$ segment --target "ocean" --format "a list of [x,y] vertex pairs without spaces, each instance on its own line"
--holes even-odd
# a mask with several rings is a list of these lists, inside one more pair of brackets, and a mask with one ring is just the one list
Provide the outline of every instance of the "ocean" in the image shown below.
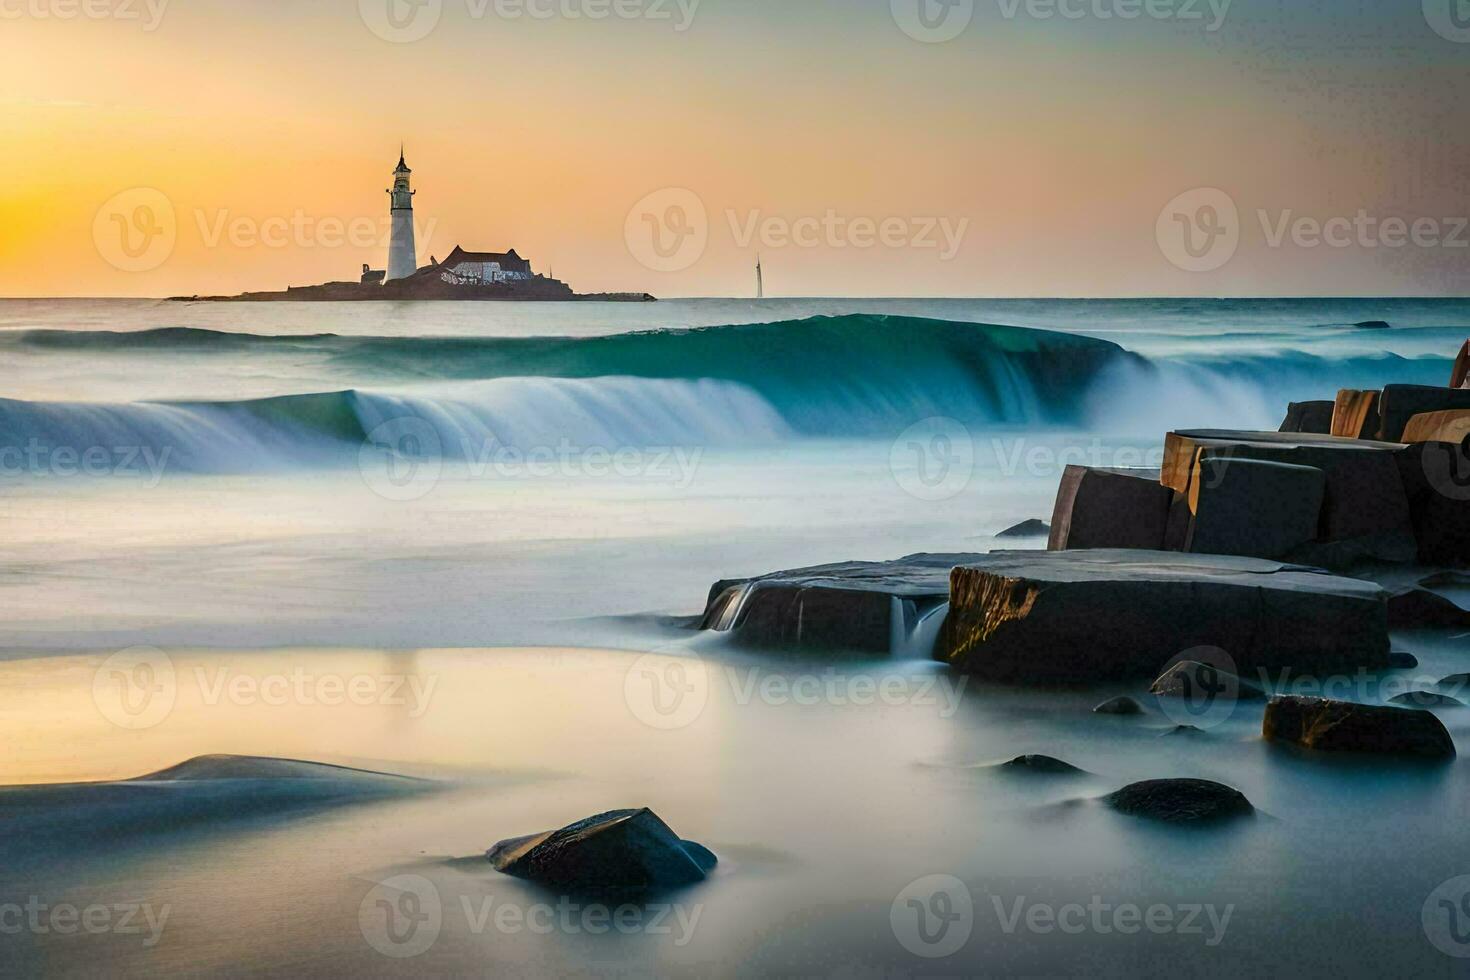
[[[1432,891],[1470,868],[1470,846],[1457,829],[1470,793],[1464,770],[1328,764],[1267,747],[1250,708],[1196,735],[1169,736],[1177,718],[1098,719],[1090,706],[1125,690],[1029,691],[962,683],[929,661],[920,636],[884,660],[767,658],[689,629],[715,580],[835,561],[1043,545],[995,538],[1005,528],[1049,513],[1065,465],[1156,465],[1169,428],[1277,428],[1289,403],[1392,382],[1443,384],[1470,329],[1470,300],[783,300],[602,304],[226,304],[115,300],[0,300],[0,733],[8,746],[0,782],[17,786],[124,779],[209,753],[278,756],[432,776],[442,792],[188,828],[164,806],[153,829],[100,849],[62,832],[0,844],[0,895],[106,905],[132,899],[172,911],[153,946],[115,934],[17,936],[19,967],[85,972],[100,963],[152,974],[407,970],[363,925],[368,892],[395,874],[430,883],[440,921],[413,968],[537,975],[724,975],[741,968],[802,975],[1169,973],[1452,971],[1426,925]],[[535,909],[544,897],[495,875],[478,857],[492,843],[616,807],[645,805],[722,857],[719,874],[671,910],[672,931],[512,930],[472,913],[485,899]],[[1239,787],[1262,813],[1247,826],[1203,833],[1137,825],[1089,802],[1125,781],[1195,775]],[[962,882],[971,903],[966,940],[942,957],[896,925],[908,887],[937,875]],[[119,723],[96,686],[111,657],[141,647],[168,671],[168,710],[148,724]],[[708,696],[697,715],[675,726],[639,710],[631,678],[650,663],[697,668]],[[1396,637],[1422,664],[1389,680],[1423,684],[1466,669],[1464,637]],[[1074,781],[1019,779],[991,765],[1030,751],[1059,756],[1087,771]],[[1161,906],[1203,930],[1117,929],[1116,908]],[[1105,904],[1113,926],[1070,932],[1029,911]],[[358,702],[323,695],[322,680],[383,682]],[[1377,701],[1385,678],[1367,678],[1356,696]],[[855,696],[888,680],[894,699]],[[1470,724],[1444,716],[1458,741]]]

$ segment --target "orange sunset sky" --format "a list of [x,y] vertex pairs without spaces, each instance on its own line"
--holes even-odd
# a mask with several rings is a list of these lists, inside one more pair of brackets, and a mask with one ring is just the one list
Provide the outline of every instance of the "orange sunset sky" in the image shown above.
[[[625,14],[592,19],[598,0],[545,0],[536,16],[490,0],[204,0],[2,0],[0,13],[0,129],[7,160],[0,195],[0,296],[155,296],[265,289],[356,277],[363,262],[383,268],[386,244],[336,241],[331,222],[374,221],[386,233],[387,195],[401,139],[414,172],[421,263],[454,247],[518,251],[581,291],[648,290],[664,297],[748,294],[756,250],[762,252],[771,294],[816,296],[1461,295],[1470,283],[1470,249],[1454,243],[1454,217],[1470,213],[1470,45],[1439,30],[1415,3],[1237,0],[1219,18],[1200,0],[1204,18],[1168,17],[1112,17],[1128,0],[1077,0],[1068,13],[1002,0],[973,0],[963,30],[940,44],[908,34],[898,0],[626,0]],[[1222,268],[1193,273],[1171,262],[1156,237],[1161,209],[1179,194],[1200,187],[1222,189],[1240,209],[1239,250]],[[708,246],[686,269],[649,269],[624,238],[633,204],[664,187],[691,190],[706,209]],[[173,206],[176,241],[166,260],[142,272],[116,268],[94,240],[99,209],[121,191],[154,188]],[[826,215],[916,227],[933,218],[965,231],[953,254],[908,244],[741,242],[741,229]],[[1266,227],[1303,216],[1318,220],[1359,215],[1435,220],[1443,242],[1392,247],[1356,239],[1343,247],[1271,241]],[[308,228],[268,245],[218,229],[257,228],[274,218]],[[383,37],[382,25],[432,15],[423,38]],[[386,3],[402,4],[400,21],[381,20]]]

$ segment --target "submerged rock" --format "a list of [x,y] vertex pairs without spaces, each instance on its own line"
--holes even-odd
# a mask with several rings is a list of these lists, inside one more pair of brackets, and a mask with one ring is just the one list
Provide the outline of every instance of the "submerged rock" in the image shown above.
[[996,534],[996,538],[1046,537],[1051,533],[1051,525],[1039,519],[1030,519]]
[[1178,697],[1194,699],[1207,695],[1217,699],[1240,700],[1265,700],[1266,694],[1261,688],[1213,665],[1192,661],[1182,661],[1175,664],[1155,681],[1149,692],[1157,696]]
[[1419,659],[1410,653],[1399,651],[1395,651],[1390,654],[1389,661],[1389,667],[1393,669],[1413,669],[1419,666]]
[[715,855],[702,845],[681,839],[648,808],[611,811],[595,815],[558,830],[501,841],[487,852],[487,859],[502,873],[565,891],[582,893],[613,892],[645,893],[700,883],[717,863]]
[[1240,671],[1283,670],[1336,674],[1385,667],[1390,649],[1382,590],[1373,583],[1333,576],[1322,571],[1251,558],[1121,550],[1000,552],[954,569],[950,577],[950,606],[935,654],[961,670],[1002,681],[1080,683],[1154,676],[1183,650],[1211,646],[1229,651]]
[[1203,730],[1193,725],[1187,725],[1182,724],[1162,733],[1160,737],[1180,736],[1187,735],[1201,735],[1205,734]]
[[1020,771],[1050,774],[1079,774],[1085,771],[1064,761],[1044,755],[1024,755],[1002,764],[1001,768],[1012,771]]
[[1395,593],[1388,599],[1388,615],[1390,629],[1435,628],[1457,628],[1470,626],[1470,610],[1463,609],[1447,598],[1422,588],[1410,588]]
[[1438,758],[1453,758],[1456,753],[1452,739],[1442,723],[1428,711],[1375,706],[1316,698],[1291,696],[1273,698],[1268,704],[1263,721],[1263,735],[1266,739],[1289,742],[1317,751],[1405,755]]
[[1124,716],[1140,715],[1144,713],[1143,707],[1133,698],[1124,696],[1115,698],[1105,702],[1094,708],[1093,712],[1097,714]]
[[1196,779],[1160,779],[1133,784],[1103,798],[1105,803],[1120,813],[1172,823],[1205,823],[1252,815],[1256,810],[1246,797],[1237,790],[1219,783]]
[[1424,691],[1415,691],[1399,695],[1389,700],[1388,704],[1418,708],[1441,708],[1464,707],[1464,703],[1452,697],[1434,692]]

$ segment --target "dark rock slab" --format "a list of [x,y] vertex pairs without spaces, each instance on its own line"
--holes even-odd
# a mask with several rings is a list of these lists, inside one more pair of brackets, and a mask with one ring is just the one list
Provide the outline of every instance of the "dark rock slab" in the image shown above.
[[1300,671],[1342,672],[1385,667],[1390,649],[1384,593],[1374,584],[1306,568],[1250,558],[1118,550],[1033,553],[1001,552],[956,568],[951,575],[950,610],[936,647],[936,656],[965,671],[998,680],[1073,683],[1155,676],[1181,653],[1199,646],[1225,649],[1243,674],[1286,668]]
[[1381,320],[1368,320],[1352,324],[1358,328],[1363,329],[1382,330],[1391,329],[1391,323]]
[[1248,799],[1237,790],[1219,783],[1196,779],[1161,779],[1132,784],[1103,798],[1105,803],[1118,812],[1133,816],[1171,823],[1188,824],[1208,824],[1254,815],[1255,809]]
[[1470,340],[1467,340],[1455,360],[1452,371],[1449,387],[1459,389],[1470,388]]
[[1203,461],[1216,458],[1247,459],[1311,467],[1323,470],[1326,482],[1318,541],[1360,541],[1368,556],[1387,561],[1412,561],[1417,552],[1408,499],[1396,454],[1404,445],[1309,434],[1293,434],[1216,430],[1192,430],[1168,434],[1161,480],[1177,492],[1190,494],[1194,476]]
[[1317,751],[1415,756],[1429,758],[1453,758],[1456,753],[1452,739],[1442,723],[1431,712],[1394,707],[1382,707],[1316,698],[1290,696],[1273,698],[1268,704],[1263,721],[1263,736],[1268,740],[1288,742]]
[[1083,770],[1064,761],[1045,755],[1024,755],[1002,764],[1000,768],[1010,771],[1054,775],[1068,775],[1083,774]]
[[1201,453],[1191,476],[1188,498],[1190,510],[1183,551],[1277,559],[1318,538],[1326,489],[1326,474],[1316,467],[1223,456],[1214,458]]
[[1286,433],[1307,433],[1330,434],[1332,430],[1332,422],[1335,409],[1335,402],[1331,401],[1290,402],[1286,417],[1279,431]]
[[1097,714],[1121,716],[1134,716],[1144,714],[1144,709],[1135,699],[1128,697],[1118,697],[1098,705],[1093,709],[1093,713]]
[[687,886],[703,881],[718,860],[705,846],[681,839],[648,808],[611,811],[590,817],[558,830],[501,841],[487,852],[487,858],[498,871],[568,893],[588,894],[623,892],[644,894]]
[[1390,654],[1389,663],[1389,667],[1393,669],[1416,669],[1419,665],[1419,659],[1412,654],[1400,651],[1395,651]]
[[1470,409],[1470,390],[1458,388],[1411,385],[1389,385],[1384,388],[1380,403],[1381,425],[1378,435],[1380,439],[1397,442],[1401,440],[1410,421],[1415,415],[1458,409]]
[[1030,519],[998,533],[995,537],[1003,538],[1048,537],[1051,531],[1051,525],[1039,519]]
[[1163,548],[1172,498],[1170,491],[1159,484],[1157,470],[1068,466],[1064,472],[1056,499],[1048,550],[1061,551],[1080,549],[1129,548],[1156,550]]
[[1424,565],[1462,567],[1470,564],[1470,447],[1452,443],[1425,442],[1408,445],[1394,455],[1408,501],[1417,544],[1419,563]]
[[889,562],[848,562],[772,573],[752,578],[718,581],[711,589],[700,629],[731,632],[740,642],[768,649],[817,651],[834,650],[886,655],[925,618],[948,601],[950,570],[957,565],[984,559],[983,555],[972,554],[916,555]]
[[1410,588],[1393,593],[1388,600],[1388,621],[1391,629],[1441,628],[1455,628],[1470,627],[1470,610],[1463,609],[1447,598],[1431,591],[1419,588]]
[[1400,706],[1425,709],[1438,708],[1452,708],[1465,707],[1464,703],[1455,698],[1435,692],[1423,691],[1414,691],[1399,695],[1389,700],[1389,704]]
[[1153,683],[1149,693],[1163,697],[1178,697],[1194,699],[1206,694],[1218,699],[1245,701],[1264,700],[1267,696],[1263,689],[1213,665],[1192,661],[1180,661],[1172,666]]

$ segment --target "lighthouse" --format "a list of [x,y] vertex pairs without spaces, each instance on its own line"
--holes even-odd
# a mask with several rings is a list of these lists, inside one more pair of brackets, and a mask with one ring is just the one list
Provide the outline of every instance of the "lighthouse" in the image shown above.
[[391,201],[391,232],[389,257],[385,282],[410,277],[416,270],[416,249],[412,199],[415,193],[410,187],[411,169],[407,166],[401,149],[400,159],[394,173],[394,187],[388,191]]

